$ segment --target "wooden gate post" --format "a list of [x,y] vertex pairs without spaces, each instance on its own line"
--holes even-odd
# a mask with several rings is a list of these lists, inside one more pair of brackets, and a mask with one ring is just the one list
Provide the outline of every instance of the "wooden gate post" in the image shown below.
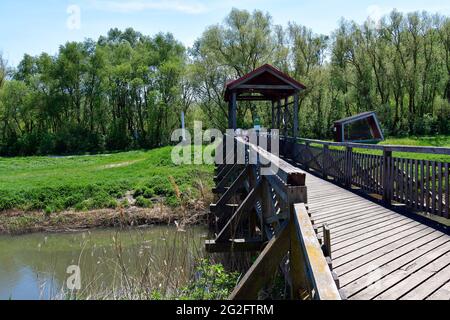
[[386,204],[390,205],[392,200],[391,198],[392,192],[391,193],[392,189],[390,170],[392,162],[392,151],[387,150],[383,148],[383,162],[382,173],[383,195],[383,200]]

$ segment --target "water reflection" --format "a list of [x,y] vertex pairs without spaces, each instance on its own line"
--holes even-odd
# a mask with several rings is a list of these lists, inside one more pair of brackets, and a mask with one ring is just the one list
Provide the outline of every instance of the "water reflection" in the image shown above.
[[0,299],[60,299],[67,298],[67,290],[66,283],[69,276],[66,269],[71,265],[80,266],[82,290],[72,292],[71,298],[140,298],[158,288],[168,295],[171,290],[185,284],[192,274],[194,262],[203,255],[203,242],[206,232],[203,228],[193,227],[184,232],[179,232],[173,227],[156,226],[151,228],[124,231],[102,230],[72,234],[36,234],[14,237],[0,235]]

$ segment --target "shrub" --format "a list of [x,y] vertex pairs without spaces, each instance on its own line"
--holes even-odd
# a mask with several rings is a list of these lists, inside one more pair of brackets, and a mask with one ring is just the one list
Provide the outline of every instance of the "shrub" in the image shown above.
[[143,197],[144,196],[139,196],[136,200],[136,206],[144,208],[151,208],[153,205],[152,201]]
[[225,271],[224,267],[220,264],[212,264],[209,260],[202,259],[196,269],[196,277],[187,287],[183,288],[180,298],[183,300],[222,300],[227,298],[238,283],[239,273],[235,272],[231,273]]

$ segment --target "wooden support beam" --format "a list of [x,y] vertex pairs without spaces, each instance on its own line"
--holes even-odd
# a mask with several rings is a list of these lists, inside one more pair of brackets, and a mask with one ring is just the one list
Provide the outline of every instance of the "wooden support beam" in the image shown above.
[[272,117],[272,125],[271,129],[277,128],[276,127],[276,123],[275,106],[275,101],[272,101],[271,107]]
[[228,241],[235,236],[235,232],[237,228],[242,220],[248,217],[250,211],[254,206],[261,191],[259,183],[255,188],[253,188],[232,217],[231,218],[223,229],[216,238],[216,242],[221,242]]
[[235,130],[237,129],[237,94],[235,90],[232,94],[231,105],[232,103],[232,114],[231,125],[233,126],[229,127]]
[[228,113],[228,128],[231,129],[237,129],[237,95],[236,91],[233,91],[231,94],[231,98],[229,102]]
[[250,167],[246,166],[239,175],[238,177],[228,189],[222,196],[216,204],[210,206],[212,212],[213,211],[217,208],[220,208],[226,204],[232,197],[237,191],[239,188],[243,186],[244,181],[248,178],[249,172],[249,168]]
[[236,89],[246,89],[265,90],[294,90],[294,87],[293,87],[289,85],[240,85],[235,88]]
[[236,239],[226,242],[217,242],[214,240],[207,240],[205,243],[206,251],[209,253],[237,252],[255,252],[263,250],[267,243],[262,241],[259,239]]
[[277,129],[281,129],[281,100],[278,100],[277,103]]
[[216,184],[216,189],[221,190],[227,186],[232,175],[235,174],[236,171],[239,167],[239,165],[235,164],[229,169],[225,175],[217,185]]
[[294,96],[294,100],[293,117],[293,136],[295,140],[298,136],[299,132],[299,95],[297,92]]
[[214,182],[219,183],[224,177],[233,167],[235,164],[234,162],[233,164],[229,164],[225,165],[219,173],[214,178]]
[[283,129],[283,133],[285,137],[288,135],[288,111],[289,97],[285,98],[285,103],[284,107],[283,120],[284,125]]
[[289,226],[284,226],[279,233],[272,238],[255,262],[242,279],[229,297],[230,300],[257,300],[259,292],[265,284],[267,284],[269,279],[273,279],[276,270],[281,261],[286,255],[289,249],[290,242],[289,235]]
[[212,193],[216,195],[220,195],[226,193],[229,188],[227,187],[223,187],[225,188],[217,189],[219,188],[214,188],[212,189]]

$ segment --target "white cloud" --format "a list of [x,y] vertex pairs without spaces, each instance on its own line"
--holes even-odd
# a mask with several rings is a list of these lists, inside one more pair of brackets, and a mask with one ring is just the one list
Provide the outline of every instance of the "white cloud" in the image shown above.
[[381,7],[377,5],[372,5],[368,7],[367,10],[368,17],[371,21],[376,23],[380,21],[384,13]]
[[189,14],[198,14],[206,12],[207,8],[203,4],[196,2],[189,1],[163,0],[128,0],[124,1],[116,0],[94,0],[94,7],[99,10],[108,11],[127,13],[132,12],[137,12],[149,10],[153,10],[174,11],[181,12]]

